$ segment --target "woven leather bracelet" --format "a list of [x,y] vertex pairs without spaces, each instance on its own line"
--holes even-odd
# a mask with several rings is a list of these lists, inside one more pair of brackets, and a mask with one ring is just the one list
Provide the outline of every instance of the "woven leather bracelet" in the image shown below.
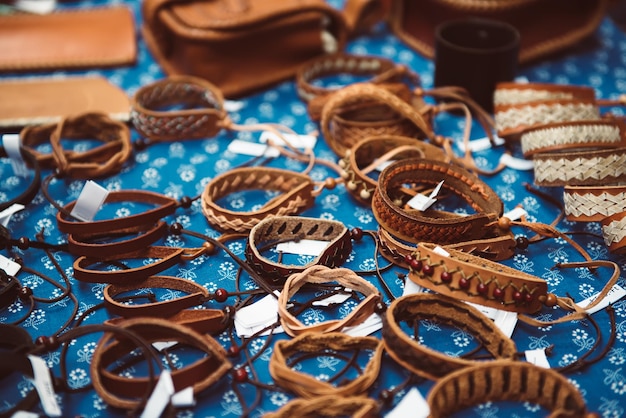
[[[351,270],[344,268],[331,268],[324,266],[312,266],[299,273],[293,274],[287,279],[278,299],[278,312],[282,326],[286,333],[293,337],[308,332],[324,333],[341,331],[345,328],[358,325],[374,313],[375,305],[383,300],[377,288]],[[308,284],[329,284],[336,283],[353,292],[358,292],[364,296],[357,306],[344,318],[331,320],[307,326],[298,320],[287,308],[290,299],[304,286]]]
[[348,397],[333,395],[328,395],[309,399],[295,399],[288,402],[277,411],[264,414],[264,418],[290,418],[294,417],[305,418],[333,417],[372,418],[379,417],[379,405],[375,399],[363,397]]
[[461,410],[487,402],[509,401],[524,402],[531,404],[538,404],[550,411],[549,417],[600,418],[598,414],[588,412],[583,397],[576,387],[563,375],[553,370],[539,367],[529,363],[504,360],[498,360],[455,371],[438,380],[428,394],[427,401],[430,407],[429,418],[439,418],[448,417]]
[[398,363],[415,374],[434,380],[460,369],[475,365],[478,361],[449,356],[421,344],[412,338],[400,327],[400,323],[404,321],[412,322],[418,320],[433,320],[457,327],[476,337],[495,359],[513,359],[517,351],[515,343],[498,329],[492,321],[479,311],[466,303],[442,295],[421,293],[408,295],[397,299],[392,302],[383,316],[383,329],[382,334],[386,352]]
[[543,153],[537,154],[533,157],[534,167],[534,181],[536,185],[549,187],[554,186],[577,185],[590,186],[597,185],[616,184],[626,180],[626,148],[616,148],[608,150],[591,150],[557,153]]
[[[275,343],[269,365],[269,372],[277,385],[302,397],[308,399],[331,395],[346,397],[364,395],[377,378],[380,371],[383,349],[382,342],[374,337],[352,337],[343,333],[333,332],[324,334],[312,333],[302,334],[290,340],[281,340]],[[368,350],[373,351],[366,366],[362,369],[362,373],[353,380],[340,386],[335,386],[330,383],[319,380],[311,376],[293,369],[288,364],[288,359],[299,353],[329,355],[329,351],[353,351],[356,350]]]
[[[214,137],[222,128],[220,122],[226,119],[227,114],[223,107],[223,97],[221,91],[211,83],[201,78],[190,76],[171,76],[142,87],[136,92],[132,99],[131,120],[134,126],[139,133],[153,142],[170,141]],[[163,110],[176,106],[177,110]]]
[[426,142],[403,136],[384,135],[370,137],[356,143],[339,163],[344,171],[341,175],[345,182],[346,190],[360,203],[364,205],[370,205],[372,196],[379,182],[367,174],[374,169],[376,164],[404,158],[423,158],[435,160],[449,161],[449,158],[442,149]]
[[566,185],[563,192],[564,212],[567,219],[580,222],[592,222],[601,221],[605,218],[626,211],[626,185],[610,185],[580,186]]
[[[329,267],[338,267],[348,258],[352,250],[351,233],[341,222],[296,216],[272,216],[261,221],[251,229],[245,250],[246,258],[250,266],[265,280],[273,284],[282,284],[292,274],[301,272],[312,265],[321,265]],[[327,247],[314,259],[305,265],[286,264],[273,261],[262,255],[260,249],[273,242],[280,242],[297,241],[302,239],[328,242]]]
[[495,107],[507,105],[525,104],[537,101],[567,99],[596,100],[595,91],[592,87],[584,86],[549,83],[539,83],[535,82],[531,83],[501,82],[496,85],[494,93],[494,103]]
[[[192,387],[195,394],[201,392],[221,379],[233,367],[227,359],[224,350],[220,344],[208,335],[202,335],[187,327],[160,318],[138,317],[119,322],[116,326],[128,329],[147,341],[151,343],[159,341],[174,341],[191,346],[205,353],[204,357],[186,366],[172,371],[171,375],[175,391],[179,391],[187,387]],[[96,346],[90,365],[90,373],[94,388],[100,397],[108,404],[114,407],[132,409],[139,407],[139,401],[132,398],[141,398],[152,389],[148,378],[142,377],[135,377],[129,378],[114,373],[107,368],[137,347],[127,339],[114,339],[114,335],[110,333],[105,333]]]
[[[20,153],[25,163],[33,169],[32,179],[26,188],[17,196],[4,202],[0,202],[0,213],[14,204],[21,204],[25,206],[31,202],[40,190],[41,180],[41,172],[39,164],[34,154],[26,148],[20,145]],[[5,158],[8,156],[4,147],[0,145],[0,158]]]
[[[485,183],[476,176],[461,167],[443,162],[425,159],[407,158],[393,163],[384,169],[379,177],[378,184],[372,199],[372,207],[374,215],[381,227],[397,237],[412,243],[427,240],[443,244],[455,243],[501,235],[495,226],[489,226],[502,215],[503,205],[497,194]],[[435,186],[443,180],[443,189],[461,198],[470,205],[477,213],[464,216],[442,211],[428,210],[424,212],[402,209],[404,195],[401,190],[406,184],[415,184]]]
[[623,212],[616,213],[601,220],[602,233],[607,246],[611,252],[621,254],[626,250],[626,211],[621,211]]
[[[235,233],[248,232],[263,219],[270,216],[298,214],[312,207],[315,199],[313,182],[308,176],[287,170],[263,167],[247,167],[231,170],[216,177],[206,186],[202,194],[202,210],[211,226],[225,233]],[[229,210],[220,206],[217,202],[232,193],[245,191],[248,190],[263,190],[269,192],[279,192],[280,194],[263,205],[260,209],[246,212]]]

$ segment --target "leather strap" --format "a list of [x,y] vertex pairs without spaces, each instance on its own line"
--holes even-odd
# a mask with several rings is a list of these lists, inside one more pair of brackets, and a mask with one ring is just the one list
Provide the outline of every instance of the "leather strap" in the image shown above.
[[420,293],[404,296],[393,301],[383,316],[383,325],[382,336],[386,352],[399,364],[414,373],[432,380],[436,380],[452,372],[478,364],[489,364],[485,362],[450,356],[423,345],[410,336],[400,327],[400,323],[406,321],[410,324],[419,320],[430,320],[456,327],[476,337],[479,343],[496,359],[514,359],[517,351],[515,343],[498,329],[494,322],[475,308],[463,302],[441,295]]
[[[25,206],[31,202],[40,190],[41,180],[41,172],[39,164],[35,156],[31,151],[20,145],[20,153],[25,163],[33,169],[32,179],[26,188],[21,187],[22,192],[17,196],[4,202],[0,202],[0,212],[15,204],[21,204]],[[0,145],[0,158],[7,158],[8,156],[4,147]]]
[[375,418],[379,417],[380,407],[374,399],[365,397],[348,397],[333,395],[327,395],[309,399],[293,399],[276,411],[264,414],[264,418],[290,418],[294,417],[305,418],[334,417],[371,418]]
[[[222,128],[220,123],[228,116],[223,107],[223,97],[221,91],[211,83],[201,78],[189,76],[172,76],[141,87],[132,98],[131,119],[134,126],[140,134],[154,142],[206,138],[215,137]],[[166,110],[173,107],[177,110]]]
[[[316,265],[331,267],[338,267],[348,258],[352,250],[352,244],[350,231],[341,222],[321,219],[296,216],[273,216],[262,220],[251,229],[245,250],[246,258],[250,266],[265,280],[273,284],[282,284],[290,275],[302,272],[309,267]],[[296,241],[304,239],[328,242],[327,247],[315,258],[305,265],[286,264],[273,261],[263,255],[261,251],[268,243]]]
[[[246,167],[231,170],[215,177],[205,188],[202,194],[202,210],[210,225],[224,233],[235,233],[248,232],[260,221],[270,216],[296,215],[314,206],[314,184],[308,176],[287,170],[267,167]],[[227,209],[220,206],[219,201],[232,193],[241,192],[249,190],[263,190],[267,192],[279,192],[280,194],[267,202],[259,209],[245,212],[240,212]]]
[[[345,328],[358,325],[374,313],[375,305],[383,299],[377,288],[351,270],[344,268],[331,268],[324,266],[312,266],[299,273],[293,274],[287,279],[278,299],[278,312],[282,326],[286,333],[293,337],[307,332],[324,333],[341,331]],[[359,303],[346,317],[322,322],[311,325],[306,325],[300,321],[291,313],[287,307],[291,298],[304,286],[308,284],[328,284],[336,283],[353,292],[357,292],[365,296]]]

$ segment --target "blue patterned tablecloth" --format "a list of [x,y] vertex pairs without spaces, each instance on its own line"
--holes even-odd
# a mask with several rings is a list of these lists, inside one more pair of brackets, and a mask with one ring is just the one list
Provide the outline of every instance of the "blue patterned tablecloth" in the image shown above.
[[[257,141],[258,133],[222,133],[215,138],[156,144],[135,153],[127,167],[119,174],[98,182],[109,190],[136,189],[159,192],[176,198],[198,195],[212,178],[248,161],[250,157],[234,154],[226,149],[234,138]],[[593,87],[600,98],[614,98],[626,92],[626,37],[613,21],[606,17],[595,36],[574,49],[519,70],[519,76],[531,81],[586,85]],[[590,409],[605,417],[624,417],[626,406],[626,301],[614,303],[616,319],[616,337],[613,345],[599,362],[581,371],[567,374],[567,378],[580,390]],[[581,256],[562,239],[549,239],[533,245],[503,263],[546,280],[552,292],[582,300],[599,291],[609,274],[603,269],[595,275],[584,269],[561,270],[552,268],[556,262],[581,261]],[[242,108],[229,114],[236,123],[277,122],[303,134],[319,129],[308,117],[305,104],[298,98],[293,82],[285,82],[272,88],[241,100]],[[512,336],[520,351],[554,346],[549,360],[553,368],[569,364],[587,351],[599,337],[587,321],[535,328],[519,323]],[[508,168],[496,175],[482,178],[500,195],[507,211],[521,204],[529,212],[529,220],[550,223],[558,214],[557,208],[524,188],[522,183],[533,183],[533,173]],[[406,65],[419,74],[425,88],[433,84],[433,63],[406,47],[381,24],[371,33],[351,41],[347,49],[353,53],[379,55]],[[376,230],[377,226],[370,207],[359,206],[341,186],[317,196],[316,205],[302,216],[339,220],[349,227]],[[216,288],[234,289],[238,266],[222,252],[212,257],[201,257],[169,269],[166,274],[195,281],[213,292]],[[164,77],[137,29],[139,50],[137,64],[130,67],[79,72],[57,72],[52,75],[101,74],[132,96],[139,87]],[[8,226],[14,237],[26,236],[32,239],[42,228],[47,242],[63,242],[66,238],[57,228],[54,210],[40,194],[26,209],[13,216]],[[177,418],[239,416],[244,410],[231,386],[232,379],[230,375],[197,397],[196,408],[178,410]],[[34,338],[54,332],[71,314],[72,304],[67,298],[53,304],[37,304],[32,314],[21,324]],[[75,395],[58,394],[64,416],[106,417],[123,416],[125,412],[108,407],[93,389]],[[421,330],[421,339],[450,355],[460,355],[475,344],[474,336],[431,322]],[[68,382],[71,388],[89,384],[89,365],[99,336],[94,335],[74,341],[68,352]],[[562,221],[558,226],[562,231],[580,231],[573,238],[596,259],[613,259],[623,268],[625,260],[609,254],[601,238],[599,224]],[[104,284],[86,284],[72,279],[72,256],[57,251],[54,257],[71,279],[73,289],[79,301],[79,313],[102,302]],[[541,408],[531,404],[486,403],[463,412],[460,417],[529,417],[541,415]],[[198,201],[188,209],[179,209],[168,221],[181,223],[188,229],[212,236],[220,235],[210,227],[200,209]],[[368,238],[357,244],[345,266],[357,270],[372,270],[375,266],[373,243]],[[408,374],[385,356],[381,374],[372,391],[373,396],[400,383]],[[30,267],[58,279],[59,275],[50,259],[40,249],[14,250]],[[31,389],[31,383],[24,378],[18,381],[0,382],[0,409],[11,406]],[[263,346],[268,337],[258,337],[249,346],[250,355],[264,349],[253,365],[260,381],[271,382],[267,366],[273,348]],[[294,397],[281,391],[263,391],[260,406],[251,414],[255,417],[277,409]],[[11,196],[21,185],[6,160],[0,166],[0,192]],[[82,181],[55,184],[52,188],[55,199],[64,203],[75,199],[83,186]],[[461,139],[462,120],[454,116],[441,116],[436,121],[436,131]],[[261,202],[259,197],[237,192],[223,203],[233,210],[244,210]],[[58,292],[40,278],[22,272],[18,276],[22,283],[42,295]],[[353,307],[349,304],[337,313],[311,308],[300,317],[309,324],[322,321],[333,315],[344,315]],[[402,295],[401,268],[390,268],[383,275],[395,296]],[[325,357],[309,368],[322,379],[334,373],[339,366]],[[478,152],[475,160],[484,168],[494,167],[502,150],[496,149]],[[27,309],[18,301],[0,313],[0,322],[11,322]],[[593,315],[602,330],[600,347],[604,347],[610,334],[608,314],[603,311]],[[315,149],[317,157],[337,161],[336,157],[320,136]],[[299,171],[305,167],[301,162],[285,159],[274,159],[269,165]],[[172,246],[195,246],[198,241],[169,235],[161,244]],[[60,353],[56,350],[43,357],[55,374],[59,374]],[[316,166],[310,175],[317,180],[336,175],[323,166]],[[112,2],[126,4],[133,10],[139,27],[141,21],[140,2],[128,0]],[[90,315],[84,323],[100,323],[109,317],[102,309]],[[248,403],[254,399],[255,392],[251,384],[238,384]],[[245,240],[230,242],[228,247],[242,258]],[[107,3],[84,1],[62,7],[91,7]],[[425,397],[432,382],[424,381],[416,386]],[[244,288],[252,288],[256,285],[244,274],[241,281]],[[560,314],[546,309],[539,315],[545,320]],[[560,200],[562,191],[557,189],[541,189]],[[158,296],[165,299],[176,297],[178,292],[166,292]],[[230,344],[224,333],[216,338],[226,347]],[[43,74],[11,74],[10,76],[31,77]],[[206,307],[222,307],[218,302],[209,302]],[[287,336],[281,334],[273,337],[272,342]],[[232,361],[236,364],[244,363],[242,357]],[[379,285],[374,275],[366,278]],[[7,257],[13,254],[3,250],[2,254]],[[617,107],[613,113],[624,114]],[[521,229],[516,233],[529,234]]]

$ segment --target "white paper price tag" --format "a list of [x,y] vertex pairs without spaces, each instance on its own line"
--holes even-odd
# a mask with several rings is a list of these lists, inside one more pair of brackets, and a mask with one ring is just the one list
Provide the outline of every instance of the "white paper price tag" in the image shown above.
[[534,164],[532,160],[521,159],[519,158],[513,157],[509,154],[503,154],[500,159],[500,163],[501,163],[510,168],[521,171],[529,171],[534,169]]
[[312,149],[316,146],[317,139],[315,136],[309,135],[301,135],[286,133],[281,133],[282,138],[275,133],[267,131],[263,131],[259,139],[259,142],[264,144],[271,140],[274,144],[279,145],[286,145],[285,140],[292,146],[296,148],[303,149]]
[[27,177],[29,172],[29,171],[22,157],[20,149],[21,145],[21,141],[18,134],[3,134],[2,137],[2,142],[6,153],[10,160],[12,168],[16,176]]
[[38,414],[27,411],[17,411],[11,415],[11,418],[38,418],[41,416]]
[[267,145],[246,141],[236,139],[231,141],[228,146],[228,151],[238,154],[242,155],[246,155],[256,157],[264,156],[273,158],[281,155],[277,149]]
[[175,392],[174,385],[169,371],[165,370],[162,371],[141,415],[142,418],[160,417],[169,403],[172,396]]
[[379,315],[373,313],[364,321],[360,324],[355,326],[342,328],[341,332],[342,332],[353,337],[370,335],[378,330],[382,329],[382,320]]
[[523,217],[528,215],[527,211],[520,207],[516,207],[513,209],[503,214],[503,217],[505,217],[513,221],[515,221],[519,220]]
[[230,113],[231,112],[237,112],[244,108],[246,104],[244,101],[226,100],[224,102],[224,110],[225,110]]
[[433,250],[434,253],[441,255],[445,257],[449,257],[450,256],[449,252],[448,252],[441,247],[440,246],[436,246]]
[[179,343],[176,341],[157,341],[152,343],[152,345],[156,350],[160,352],[164,350],[168,349],[174,346]]
[[74,207],[71,212],[71,215],[76,218],[83,221],[92,221],[106,199],[108,195],[108,190],[95,182],[90,180],[88,180],[83,187]]
[[40,14],[47,14],[53,12],[57,5],[55,0],[16,0],[14,3],[14,7],[22,11],[31,13]]
[[[618,285],[614,285],[607,294],[605,298],[592,308],[587,310],[588,313],[591,314],[595,313],[607,307],[608,305],[616,302],[626,295],[626,289],[625,289]],[[595,299],[597,294],[577,303],[578,307],[585,308],[592,303]]]
[[[237,335],[241,337],[249,337],[266,327],[270,326],[278,321],[278,299],[271,295],[268,295],[256,302],[240,309],[236,312],[234,320],[235,328]],[[284,332],[281,326],[274,328],[274,333]],[[267,335],[271,332],[269,330],[261,335]],[[279,292],[274,293],[279,294]]]
[[328,246],[329,242],[325,241],[303,239],[297,242],[295,241],[281,242],[276,246],[276,250],[284,253],[300,255],[319,256]]
[[[468,149],[472,152],[477,152],[487,150],[492,148],[492,143],[488,137],[484,137],[479,139],[471,140],[467,145],[463,142],[458,143],[459,148],[462,152],[466,152]],[[495,135],[494,140],[494,144],[497,146],[503,145],[506,142],[501,138]]]
[[528,362],[540,367],[549,369],[550,365],[545,352],[545,349],[536,349],[532,350],[526,350],[525,355],[527,362]]
[[0,254],[0,269],[4,270],[9,276],[16,276],[20,270],[21,268],[20,264],[19,264]]
[[171,396],[170,402],[173,406],[183,408],[192,407],[196,405],[193,389],[190,385],[189,387],[185,388]]
[[60,417],[62,414],[60,407],[57,402],[51,375],[45,361],[40,357],[32,355],[28,355],[33,371],[33,383],[39,396],[42,407],[46,414],[47,415],[53,417]]
[[429,208],[433,204],[437,201],[436,197],[442,186],[445,181],[441,180],[429,196],[427,196],[420,194],[416,195],[407,202],[407,205],[412,208],[418,210],[423,211]]
[[351,289],[345,288],[338,288],[343,290],[348,293],[337,293],[323,299],[315,301],[311,304],[314,306],[328,306],[332,304],[340,304],[344,302],[351,297]]
[[466,302],[494,321],[494,323],[506,336],[511,337],[516,326],[518,318],[516,312],[510,312],[489,307],[483,306],[478,304]]
[[387,418],[403,418],[407,417],[420,418],[426,418],[429,416],[430,412],[429,406],[422,394],[421,394],[417,388],[411,388],[392,410],[384,416]]
[[423,287],[420,286],[408,278],[405,279],[405,280],[403,292],[403,296],[412,294],[421,293],[423,292]]
[[25,207],[24,205],[18,204],[17,203],[12,205],[4,210],[0,212],[0,222],[3,226],[7,227],[12,215],[24,209]]

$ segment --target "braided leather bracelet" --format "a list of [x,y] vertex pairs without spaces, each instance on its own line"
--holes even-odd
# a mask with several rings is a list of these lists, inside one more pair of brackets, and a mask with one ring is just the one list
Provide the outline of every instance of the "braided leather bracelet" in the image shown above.
[[[476,176],[461,167],[443,162],[424,159],[409,158],[394,162],[382,171],[372,201],[372,207],[374,215],[381,227],[397,237],[412,243],[427,240],[443,244],[456,243],[501,235],[495,227],[488,226],[502,216],[503,204],[496,193],[485,183]],[[448,212],[429,210],[423,212],[402,209],[402,203],[396,200],[403,198],[401,191],[405,184],[422,184],[434,186],[443,180],[443,189],[460,197],[478,212],[467,216],[460,216]]]
[[607,217],[626,211],[626,185],[609,185],[581,186],[565,185],[563,195],[565,217],[569,220],[581,222],[592,222],[601,221]]
[[329,395],[308,399],[293,399],[277,411],[264,414],[264,418],[290,418],[294,417],[305,418],[333,417],[372,418],[379,417],[379,405],[375,399],[363,397],[347,397],[335,395]]
[[407,321],[411,323],[417,320],[432,320],[445,323],[457,327],[470,334],[476,336],[479,341],[495,359],[514,359],[517,350],[514,342],[500,331],[492,321],[479,311],[466,303],[442,295],[419,293],[404,296],[393,301],[383,316],[383,328],[382,335],[386,352],[398,363],[415,374],[434,380],[454,371],[477,364],[478,361],[449,356],[421,344],[407,335],[400,326],[400,322]]
[[[287,334],[293,337],[308,332],[324,333],[341,331],[347,327],[358,325],[374,313],[375,305],[381,302],[382,298],[377,288],[351,270],[344,268],[331,268],[323,266],[312,266],[300,273],[294,274],[287,279],[278,299],[278,312],[282,326]],[[353,292],[357,292],[365,296],[346,318],[327,321],[308,326],[299,321],[287,308],[290,299],[304,286],[308,284],[322,284],[335,283],[343,286]]]
[[[381,341],[373,337],[352,337],[346,334],[335,332],[322,334],[309,332],[300,335],[290,340],[283,340],[276,342],[269,364],[269,372],[277,385],[302,397],[308,399],[331,395],[346,397],[364,394],[376,380],[379,374],[383,350],[383,345]],[[311,376],[293,369],[288,364],[288,359],[299,353],[329,355],[330,350],[340,351],[371,350],[373,352],[367,364],[360,375],[353,380],[340,386],[335,386],[330,383],[319,380]]]
[[623,212],[616,213],[601,220],[602,233],[606,244],[611,252],[621,254],[626,250],[626,211],[621,211]]
[[[1,212],[15,204],[27,205],[32,201],[39,191],[41,183],[41,172],[39,164],[35,156],[31,151],[20,145],[20,153],[24,161],[33,171],[32,179],[27,187],[17,196],[4,202],[0,202],[0,212]],[[0,145],[0,158],[6,158],[8,155],[4,147]]]
[[595,100],[595,91],[592,87],[584,86],[559,84],[551,83],[539,83],[535,82],[531,83],[501,82],[496,85],[494,93],[494,103],[496,107],[506,105],[525,104],[537,101],[564,99],[572,99]]
[[504,360],[495,361],[466,368],[451,373],[437,381],[428,394],[427,401],[430,407],[429,418],[442,418],[451,416],[454,412],[487,402],[509,401],[526,402],[532,404],[538,404],[550,411],[549,417],[600,418],[599,414],[588,412],[583,397],[577,388],[564,376],[553,370],[539,367],[529,363]]
[[[250,266],[265,280],[273,284],[282,283],[292,274],[304,271],[308,267],[315,265],[334,267],[340,266],[349,256],[352,250],[352,236],[350,232],[341,222],[314,218],[308,218],[296,216],[272,216],[261,221],[251,229],[245,250],[246,258]],[[260,249],[273,242],[297,241],[302,239],[314,240],[328,242],[327,246],[316,258],[305,265],[289,265],[273,261],[262,255]]]
[[[246,167],[231,170],[216,177],[206,186],[202,194],[202,210],[211,226],[225,233],[235,233],[248,232],[263,219],[270,216],[283,215],[294,215],[312,207],[315,199],[314,184],[308,176],[287,170],[263,167]],[[240,192],[246,190],[262,190],[276,192],[280,192],[280,195],[270,200],[258,210],[243,212],[234,211],[223,208],[217,202],[231,193]]]

